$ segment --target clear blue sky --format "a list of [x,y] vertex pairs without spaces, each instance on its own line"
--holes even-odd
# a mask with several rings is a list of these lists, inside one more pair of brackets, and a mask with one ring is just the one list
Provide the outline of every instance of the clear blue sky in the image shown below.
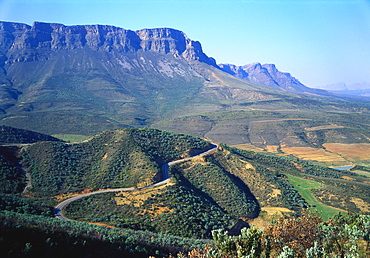
[[348,83],[370,82],[370,0],[177,0],[12,0],[0,0],[0,20],[31,24],[36,21],[64,23],[65,25],[104,24],[135,30],[146,28],[169,27],[181,30],[191,39],[200,41],[206,54],[215,58],[218,63],[230,63],[241,65],[255,62],[275,64],[280,71],[289,72],[307,86],[314,87],[340,82]]

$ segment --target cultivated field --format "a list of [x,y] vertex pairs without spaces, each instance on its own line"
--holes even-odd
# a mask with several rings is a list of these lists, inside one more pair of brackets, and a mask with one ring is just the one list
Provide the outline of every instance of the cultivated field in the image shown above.
[[326,205],[321,202],[315,197],[311,191],[311,189],[319,189],[322,187],[321,183],[311,180],[301,178],[290,175],[287,175],[290,182],[294,187],[302,196],[307,202],[308,204],[312,205],[315,209],[319,211],[319,215],[325,220],[327,220],[333,216],[334,215],[340,212],[344,212],[346,211],[330,206]]
[[255,146],[251,144],[244,144],[232,145],[235,147],[251,151],[262,152],[279,153],[283,155],[293,155],[301,159],[313,162],[317,162],[324,165],[332,167],[351,166],[356,164],[360,164],[365,165],[370,164],[370,143],[354,143],[350,144],[336,143],[325,143],[322,149],[310,147],[282,147],[279,149],[277,145],[268,145],[263,149]]
[[351,162],[340,154],[334,151],[328,151],[328,150],[309,147],[283,147],[282,149],[283,153],[288,155],[290,154],[298,157],[304,160],[310,161],[314,161],[318,162],[323,163],[330,166],[342,166],[351,165]]
[[330,152],[336,153],[349,160],[349,161],[356,162],[356,163],[361,162],[370,163],[370,143],[355,143],[351,144],[333,143],[326,143],[322,145]]

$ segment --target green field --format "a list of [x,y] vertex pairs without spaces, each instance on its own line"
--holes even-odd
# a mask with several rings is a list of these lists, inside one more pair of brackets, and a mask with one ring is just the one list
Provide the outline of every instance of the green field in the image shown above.
[[69,142],[80,142],[88,139],[90,136],[83,135],[71,134],[56,134],[52,136],[55,137],[64,141]]
[[290,175],[287,175],[289,181],[299,193],[306,201],[309,204],[315,207],[316,210],[319,211],[319,215],[325,220],[327,220],[334,215],[341,211],[341,210],[338,209],[324,204],[317,200],[313,194],[312,195],[311,189],[317,189],[321,188],[321,183],[315,182],[317,181],[309,180]]

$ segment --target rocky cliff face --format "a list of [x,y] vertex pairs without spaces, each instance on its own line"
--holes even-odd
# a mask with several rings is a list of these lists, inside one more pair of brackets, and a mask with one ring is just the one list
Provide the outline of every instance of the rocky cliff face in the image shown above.
[[91,49],[97,51],[104,51],[108,52],[115,51],[123,53],[133,53],[140,50],[145,51],[152,51],[164,54],[172,54],[178,57],[182,57],[188,61],[198,60],[216,66],[215,60],[204,54],[200,43],[189,39],[183,32],[173,29],[168,28],[152,29],[145,29],[137,31],[133,31],[113,26],[103,25],[89,25],[67,26],[61,24],[36,22],[31,26],[19,23],[4,22],[0,22],[0,62],[6,63],[41,60],[48,58],[49,52],[65,49],[69,50],[76,49]]
[[234,75],[238,77],[254,83],[278,89],[285,89],[293,84],[299,86],[305,86],[293,77],[288,73],[285,73],[278,71],[274,64],[266,64],[262,65],[259,63],[253,63],[242,66],[238,66],[227,64],[220,64],[221,69],[230,74]]
[[219,64],[219,67],[224,71],[232,75],[236,76],[240,78],[257,84],[266,86],[272,88],[293,92],[302,93],[316,94],[323,95],[329,95],[331,94],[323,90],[315,89],[307,87],[289,73],[282,72],[278,70],[274,64],[267,64],[253,63],[242,66],[238,66],[230,64]]

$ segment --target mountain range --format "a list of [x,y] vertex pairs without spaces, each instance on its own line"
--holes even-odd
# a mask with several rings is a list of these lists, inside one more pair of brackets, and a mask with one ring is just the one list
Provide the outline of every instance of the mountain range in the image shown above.
[[338,83],[327,85],[320,87],[320,88],[328,90],[336,94],[349,95],[357,96],[362,97],[370,97],[370,83],[363,82],[363,83],[348,84],[342,83]]
[[304,85],[298,80],[289,73],[285,73],[278,70],[274,64],[267,64],[253,63],[242,66],[238,66],[230,64],[219,64],[220,68],[224,71],[230,74],[253,83],[257,84],[262,85],[276,89],[299,93],[313,94],[327,96],[333,95],[326,91],[318,89],[310,88]]
[[[187,62],[196,60],[220,68],[224,71],[251,82],[273,88],[286,90],[296,92],[322,94],[327,95],[327,92],[309,88],[305,86],[288,73],[283,73],[277,70],[274,64],[266,64],[262,65],[258,63],[251,64],[243,66],[238,66],[227,64],[221,64],[217,66],[216,61],[205,54],[199,42],[189,39],[183,32],[176,30],[167,28],[157,29],[146,29],[135,31],[127,30],[113,26],[99,25],[75,26],[65,26],[61,24],[52,24],[36,22],[31,26],[25,24],[2,22],[1,25],[2,32],[0,45],[2,65],[20,62],[47,60],[51,57],[52,52],[63,50],[88,49],[96,51],[106,52],[135,53],[141,50],[145,52],[151,51],[163,54],[171,54],[177,57],[183,57]],[[10,81],[3,77],[2,84],[9,86]],[[15,97],[18,93],[10,90],[9,94]]]
[[32,130],[52,135],[61,134],[71,134],[90,135],[103,130],[127,127],[152,127],[204,137],[229,144],[251,144],[260,148],[268,146],[320,146],[325,142],[369,142],[369,104],[365,102],[352,102],[323,90],[310,89],[289,74],[278,71],[275,65],[257,63],[239,67],[234,65],[219,64],[203,52],[200,42],[191,40],[181,31],[168,28],[146,29],[135,31],[107,25],[85,25],[67,26],[60,24],[36,22],[31,26],[22,23],[0,22],[0,124]]
[[[346,210],[356,213],[336,216],[335,227],[340,224],[347,230],[357,216],[367,228],[355,231],[357,239],[369,240],[363,233],[368,231],[369,198],[370,184],[370,103],[366,99],[343,96],[307,87],[288,73],[281,72],[272,64],[255,63],[243,66],[220,64],[203,52],[200,42],[191,40],[181,31],[169,28],[147,29],[134,31],[107,25],[85,25],[67,26],[60,24],[36,22],[31,26],[19,23],[0,22],[0,171],[0,186],[1,254],[38,257],[64,256],[119,257],[168,257],[179,252],[192,252],[192,258],[201,250],[206,252],[215,243],[229,239],[227,233],[236,235],[237,242],[226,242],[240,249],[235,243],[246,245],[252,239],[250,232],[260,234],[251,247],[252,254],[266,238],[257,228],[264,229],[281,214],[294,220],[281,217],[277,223],[291,226],[292,222],[303,230],[286,234],[292,243],[306,235],[307,225],[312,225],[314,238],[303,237],[306,247],[292,247],[303,253],[322,237],[317,235],[318,223]],[[76,200],[62,210],[65,216],[76,221],[63,221],[55,218],[56,204],[74,196],[113,188],[126,188],[124,192],[96,194]],[[270,243],[284,243],[279,247],[273,247],[271,257],[277,257],[286,244],[278,234]],[[367,257],[366,243],[345,238],[345,242],[357,247]],[[304,209],[309,207],[317,210],[321,218],[305,213]],[[240,231],[249,224],[255,225],[250,231]],[[329,235],[330,240],[322,246],[332,245],[333,236]],[[271,253],[266,246],[266,258]],[[308,224],[306,218],[315,219]]]

